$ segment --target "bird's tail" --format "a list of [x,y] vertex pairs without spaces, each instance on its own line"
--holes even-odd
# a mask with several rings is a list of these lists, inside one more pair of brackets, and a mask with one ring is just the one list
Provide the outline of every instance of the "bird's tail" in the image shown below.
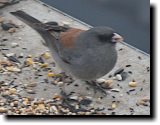
[[17,17],[18,17],[27,24],[32,27],[34,23],[35,24],[38,23],[38,24],[42,23],[40,21],[31,16],[24,12],[20,10],[14,12],[10,12],[11,14]]
[[[42,37],[45,41],[47,46],[49,46],[47,47],[51,46],[51,44],[53,45],[56,38],[52,35],[46,30],[45,31],[46,26],[47,25],[43,23],[33,17],[26,13],[20,10],[19,10],[15,12],[10,12],[11,14],[17,17],[22,21],[37,31]],[[57,45],[53,46],[56,47],[56,46]],[[55,48],[54,48],[55,50],[57,49]]]

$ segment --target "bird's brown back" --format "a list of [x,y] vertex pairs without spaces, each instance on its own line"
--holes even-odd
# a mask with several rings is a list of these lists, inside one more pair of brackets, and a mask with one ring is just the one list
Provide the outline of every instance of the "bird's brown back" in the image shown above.
[[73,46],[75,42],[75,40],[80,33],[84,31],[85,31],[85,30],[73,28],[72,28],[64,32],[61,32],[60,35],[60,42],[61,42],[63,46],[68,48],[73,47]]

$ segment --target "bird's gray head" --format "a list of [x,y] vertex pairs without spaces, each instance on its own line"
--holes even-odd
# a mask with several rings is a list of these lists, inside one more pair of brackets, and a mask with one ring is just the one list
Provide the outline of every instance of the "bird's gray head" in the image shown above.
[[123,41],[123,37],[121,36],[117,33],[111,28],[107,27],[93,27],[95,28],[91,28],[90,31],[95,36],[99,39],[98,41],[103,43],[107,43],[114,44],[118,42],[122,42]]

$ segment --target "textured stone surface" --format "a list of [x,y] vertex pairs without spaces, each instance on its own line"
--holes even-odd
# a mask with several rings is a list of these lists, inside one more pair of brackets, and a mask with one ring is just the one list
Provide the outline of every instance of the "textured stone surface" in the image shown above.
[[[68,94],[73,91],[76,92],[72,95],[79,96],[87,96],[92,97],[92,103],[93,107],[105,108],[104,112],[109,115],[112,114],[123,115],[123,114],[130,115],[130,114],[137,115],[150,115],[150,107],[147,101],[147,105],[140,104],[138,107],[137,103],[145,97],[150,97],[150,72],[148,67],[150,67],[150,56],[130,46],[125,43],[120,43],[117,45],[118,55],[118,60],[116,65],[114,69],[110,73],[103,77],[104,79],[109,80],[113,80],[113,89],[118,89],[120,92],[109,91],[110,94],[106,96],[99,92],[95,93],[92,88],[83,82],[77,80],[70,84],[65,84],[65,90]],[[7,31],[3,31],[0,26],[0,44],[5,44],[5,46],[0,46],[1,51],[0,54],[0,61],[4,60],[4,55],[1,53],[14,53],[18,56],[23,53],[24,58],[19,58],[19,61],[23,63],[26,59],[25,57],[31,55],[33,59],[34,59],[49,50],[42,43],[42,39],[37,32],[10,14],[9,12],[18,10],[20,9],[28,13],[43,22],[52,21],[56,21],[60,24],[66,23],[71,26],[86,29],[92,27],[84,23],[61,12],[54,8],[45,6],[41,2],[30,0],[26,0],[14,5],[8,6],[0,10],[0,17],[4,17],[6,21],[7,20],[11,20],[20,27],[13,33],[8,33]],[[37,98],[52,99],[55,93],[60,93],[60,87],[59,83],[52,78],[47,78],[48,71],[40,67],[41,71],[36,72],[36,68],[38,64],[33,65],[35,66],[23,67],[21,73],[17,73],[13,72],[5,73],[1,69],[2,67],[0,66],[0,82],[3,81],[6,83],[10,83],[13,79],[14,81],[13,85],[8,85],[9,89],[16,85],[16,92],[23,97],[28,96],[26,97]],[[126,80],[119,81],[110,76],[111,75],[113,76],[115,71],[121,68],[124,68],[124,71],[128,73]],[[44,59],[51,71],[57,74],[61,72],[61,70],[58,66],[54,67],[54,60],[51,56],[49,59]],[[128,85],[133,79],[138,84],[133,88]],[[11,43],[16,43],[20,46],[13,48]],[[3,96],[2,98],[2,91],[0,97],[1,101],[5,101]],[[10,109],[12,107],[8,108],[6,104],[4,108]],[[40,108],[44,108],[44,105],[41,105]],[[8,111],[11,115],[16,113],[11,113]],[[55,108],[50,109],[55,111]],[[26,92],[29,90],[30,94]],[[32,84],[33,86],[27,87]],[[10,50],[4,50],[8,48]],[[36,77],[38,73],[38,79]],[[1,85],[1,89],[4,89]],[[8,39],[6,41],[3,39]],[[130,65],[132,66],[125,66]],[[16,96],[13,97],[16,98]]]

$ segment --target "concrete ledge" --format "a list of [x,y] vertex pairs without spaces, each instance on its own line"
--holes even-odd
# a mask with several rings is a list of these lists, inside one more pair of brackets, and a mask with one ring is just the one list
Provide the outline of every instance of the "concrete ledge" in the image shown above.
[[[122,114],[131,115],[129,114],[138,115],[150,115],[150,104],[142,105],[137,106],[137,103],[145,98],[150,98],[150,56],[147,54],[131,46],[126,43],[120,43],[117,45],[118,55],[118,60],[116,65],[114,69],[110,73],[103,77],[104,79],[109,80],[107,79],[113,80],[113,89],[118,89],[120,92],[112,92],[107,96],[100,100],[99,99],[102,95],[102,93],[94,93],[93,89],[86,90],[87,85],[79,81],[76,81],[65,88],[68,93],[72,91],[76,92],[75,95],[82,96],[88,96],[92,97],[93,101],[93,107],[105,108],[104,112],[108,115],[116,113],[118,115],[124,115]],[[18,30],[17,28],[15,33],[9,33],[1,29],[0,30],[0,45],[4,39],[9,39],[5,42],[6,46],[0,46],[1,51],[0,54],[0,61],[5,59],[2,52],[7,54],[10,53],[15,53],[18,57],[22,52],[26,57],[31,54],[33,58],[37,57],[49,50],[41,43],[42,39],[37,32],[13,16],[9,12],[18,10],[22,10],[28,13],[34,17],[44,22],[51,21],[56,21],[60,24],[67,22],[70,26],[77,27],[83,29],[87,29],[91,28],[91,26],[72,17],[56,9],[36,0],[26,0],[14,5],[8,6],[0,10],[0,16],[4,17],[7,20],[12,20],[16,24],[21,26]],[[22,73],[18,73],[13,72],[9,73],[0,72],[0,81],[5,81],[7,84],[14,80],[17,85],[20,85],[15,89],[22,90],[17,93],[23,96],[26,97],[38,98],[51,99],[55,93],[59,93],[60,91],[59,86],[56,86],[50,83],[54,79],[47,78],[47,70],[42,70],[38,73],[42,76],[37,79],[35,77],[35,71],[34,67],[28,67],[23,69],[22,68]],[[114,76],[113,75],[116,70],[122,68],[128,75],[124,81],[119,81],[113,78],[114,77],[109,78],[110,75]],[[38,83],[34,88],[35,94],[29,94],[24,90],[22,86],[31,83]],[[60,67],[53,67],[54,60],[52,57],[44,61],[50,65],[48,67],[53,71],[57,73],[61,72]],[[134,80],[137,82],[137,86],[133,88],[128,85],[128,83]],[[113,101],[117,102],[115,110],[108,110],[112,105]],[[19,47],[12,47],[12,43],[18,43]],[[24,62],[26,58],[21,57],[20,62]],[[45,83],[43,79],[48,79],[49,83]],[[131,108],[134,109],[134,113],[131,113]],[[4,100],[1,94],[0,99]],[[6,48],[10,50],[2,50]],[[78,83],[78,87],[74,85]]]

